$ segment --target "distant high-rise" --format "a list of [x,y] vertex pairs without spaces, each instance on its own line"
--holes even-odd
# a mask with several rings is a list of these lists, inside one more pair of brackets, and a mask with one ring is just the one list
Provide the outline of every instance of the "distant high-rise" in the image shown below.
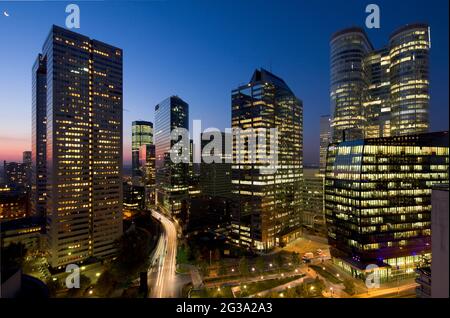
[[31,151],[24,151],[23,154],[23,163],[26,164],[30,165],[32,161],[32,155]]
[[[265,128],[273,128],[278,130],[278,160],[276,172],[267,174],[260,172],[267,164],[260,159],[263,154],[259,153],[255,156],[248,155],[249,149],[239,149],[236,135],[233,139],[232,192],[236,199],[236,203],[232,213],[231,239],[233,243],[261,250],[265,250],[285,244],[298,237],[301,231],[301,214],[303,147],[303,106],[301,102],[282,79],[264,69],[255,71],[249,83],[241,86],[232,91],[232,128],[241,130]],[[241,155],[246,159],[238,164],[235,159]],[[267,144],[270,139],[266,137]]]
[[[46,200],[48,259],[50,265],[55,268],[71,263],[78,263],[90,258],[102,259],[114,255],[116,251],[115,241],[122,235],[122,102],[122,50],[107,44],[53,25],[33,72],[36,76],[33,104],[36,114],[33,121],[34,145],[33,149],[37,175],[41,173],[41,161],[44,157],[43,149],[46,149]],[[43,97],[46,96],[46,115],[42,109]],[[46,117],[46,135],[42,131]],[[45,78],[45,86],[41,81]]]
[[[200,186],[202,195],[213,197],[222,197],[229,198],[231,195],[231,164],[228,160],[226,163],[227,155],[230,159],[231,154],[226,155],[226,133],[220,133],[222,146],[220,156],[220,162],[207,163],[202,161],[200,168]],[[201,149],[203,150],[206,144],[208,144],[211,140],[203,140],[204,137],[202,133]],[[202,158],[208,156],[212,156],[213,154],[204,152]]]
[[139,149],[139,161],[140,169],[142,173],[142,180],[145,187],[146,195],[145,197],[147,206],[154,205],[155,203],[155,187],[156,183],[155,178],[155,161],[156,157],[155,146],[154,144],[143,144]]
[[317,168],[308,168],[304,167],[303,171],[304,177],[303,199],[302,210],[302,225],[306,228],[312,230],[312,232],[321,236],[326,236],[324,209],[324,193],[323,189],[324,177],[322,173],[321,174]]
[[393,33],[390,38],[389,44],[381,49],[375,51],[365,32],[359,28],[351,28],[340,31],[333,35],[330,43],[331,49],[331,80],[332,138],[334,142],[364,138],[373,138],[423,133],[428,131],[429,127],[428,111],[429,105],[429,64],[428,60],[430,45],[430,31],[428,25],[422,24],[413,24],[404,26]]
[[132,126],[132,177],[141,176],[142,172],[140,168],[139,159],[139,150],[142,145],[149,145],[153,144],[153,123],[146,121],[133,121]]
[[[171,96],[155,106],[155,118],[154,135],[156,155],[155,165],[156,171],[156,203],[164,212],[170,215],[178,216],[184,211],[186,201],[188,198],[188,186],[189,163],[173,163],[170,157],[170,153],[173,145],[178,142],[175,140],[171,140],[171,133],[173,129],[180,128],[189,129],[189,105],[177,96]],[[189,155],[189,141],[186,149],[183,150]]]
[[364,278],[371,270],[368,265],[377,265],[381,281],[391,281],[413,275],[415,269],[424,258],[429,258],[431,250],[431,193],[434,185],[448,182],[449,172],[449,145],[448,132],[431,133],[403,136],[386,137],[348,141],[329,145],[325,186],[325,212],[330,250],[333,262],[355,277]]
[[4,179],[6,184],[15,187],[21,187],[25,189],[28,187],[29,176],[28,171],[29,173],[29,165],[24,163],[12,162],[8,162],[4,161]]
[[46,212],[46,179],[47,175],[46,168],[46,158],[47,108],[47,70],[46,57],[41,54],[39,54],[32,68],[32,155],[31,184],[32,188],[31,193],[31,204],[32,214],[45,218]]
[[319,171],[320,173],[324,173],[326,164],[326,157],[328,144],[331,142],[330,118],[330,115],[324,115],[320,117],[320,160]]

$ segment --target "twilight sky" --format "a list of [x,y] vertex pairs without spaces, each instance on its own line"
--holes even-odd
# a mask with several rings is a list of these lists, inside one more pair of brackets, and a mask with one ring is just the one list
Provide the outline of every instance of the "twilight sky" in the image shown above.
[[0,160],[21,161],[22,151],[31,149],[31,67],[50,29],[51,23],[65,27],[65,7],[70,3],[79,4],[81,12],[81,28],[75,31],[124,49],[124,158],[127,163],[131,156],[131,121],[140,119],[153,121],[155,104],[171,95],[178,95],[190,104],[190,121],[201,118],[203,128],[212,127],[223,129],[230,126],[230,91],[249,80],[255,68],[263,67],[283,78],[304,104],[304,163],[317,163],[319,155],[319,116],[330,112],[329,89],[329,40],[332,33],[348,26],[364,26],[366,4],[375,3],[381,7],[381,29],[366,30],[375,47],[380,47],[388,42],[389,35],[398,27],[408,23],[425,22],[431,25],[431,131],[448,130],[449,97],[448,93],[449,77],[449,35],[448,0],[408,1],[355,0],[303,1],[230,0],[188,1],[140,1],[0,1],[0,34]]

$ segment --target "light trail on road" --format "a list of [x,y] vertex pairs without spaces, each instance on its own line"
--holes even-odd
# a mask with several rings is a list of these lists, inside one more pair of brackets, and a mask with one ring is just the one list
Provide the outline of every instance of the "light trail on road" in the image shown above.
[[152,216],[160,221],[163,229],[163,233],[159,240],[155,251],[154,258],[157,264],[157,275],[152,288],[151,297],[156,298],[170,298],[177,297],[175,290],[176,252],[177,254],[177,231],[173,222],[168,218],[162,214],[154,210],[152,212]]

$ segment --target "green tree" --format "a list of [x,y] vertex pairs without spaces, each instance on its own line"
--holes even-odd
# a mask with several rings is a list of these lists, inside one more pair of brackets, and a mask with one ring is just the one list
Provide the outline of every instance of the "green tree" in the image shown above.
[[309,296],[309,294],[308,287],[306,283],[302,283],[296,287],[296,290],[298,297],[305,298]]
[[292,252],[291,259],[291,261],[294,266],[298,266],[300,263],[300,258],[298,253],[294,252]]
[[345,288],[345,292],[349,294],[350,295],[354,295],[356,292],[355,285],[353,281],[348,279],[345,279],[343,283]]
[[282,255],[281,256],[281,252],[279,253],[277,253],[275,258],[275,262],[276,262],[278,268],[281,269],[281,267],[282,267],[284,263],[284,259]]
[[219,259],[218,274],[222,276],[227,274],[227,272],[225,264],[223,260],[221,259],[220,261]]
[[242,276],[248,276],[249,273],[248,262],[247,258],[245,256],[241,258],[239,262],[239,270]]
[[255,265],[258,272],[261,273],[264,271],[265,267],[265,263],[263,258],[262,257],[258,257],[256,261],[256,265]]
[[208,276],[209,272],[209,263],[204,260],[201,260],[199,264],[198,263],[199,270],[204,276]]
[[124,268],[128,270],[135,267],[140,264],[147,259],[150,252],[150,248],[151,244],[149,232],[141,228],[135,228],[129,230],[123,234],[118,243],[119,249],[118,260],[117,264]]
[[315,279],[314,284],[316,290],[318,295],[322,295],[322,293],[326,287],[324,281],[317,276]]

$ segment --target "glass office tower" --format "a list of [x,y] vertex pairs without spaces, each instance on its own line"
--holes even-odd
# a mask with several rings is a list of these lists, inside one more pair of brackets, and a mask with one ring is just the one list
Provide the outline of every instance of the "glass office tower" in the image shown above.
[[390,57],[388,48],[382,48],[382,49],[371,52],[364,60],[365,69],[368,82],[366,99],[363,102],[363,112],[366,122],[364,132],[364,137],[368,138],[389,137],[391,133],[391,120],[390,81]]
[[325,170],[326,164],[326,157],[328,145],[331,141],[331,130],[330,123],[331,119],[330,115],[324,115],[320,117],[320,157],[319,172],[323,174]]
[[[58,268],[70,263],[79,263],[91,258],[102,259],[114,255],[116,251],[115,241],[122,235],[122,94],[122,50],[107,44],[53,25],[47,39],[44,44],[42,55],[46,65],[46,123],[46,147],[47,199],[46,205],[47,215],[48,261],[51,267]],[[37,144],[38,150],[43,145]]]
[[153,123],[146,121],[133,121],[132,124],[132,176],[134,177],[138,176],[142,176],[142,170],[140,169],[139,158],[139,150],[142,145],[149,145],[153,144]]
[[429,257],[431,249],[431,190],[434,185],[448,182],[449,172],[449,141],[448,131],[435,133],[356,140],[329,145],[325,184],[325,209],[331,255],[333,261],[355,277],[364,278],[367,272],[366,267],[371,264],[379,266],[378,272],[382,281],[394,280],[414,274],[414,269],[423,257]]
[[429,126],[428,112],[429,104],[429,68],[430,30],[427,24],[413,24],[401,27],[391,35],[388,45],[378,50],[374,49],[364,31],[359,28],[352,28],[343,30],[334,34],[330,42],[331,50],[331,98],[333,142],[363,138],[372,138],[416,134],[428,132]]
[[[155,127],[154,132],[156,157],[155,161],[156,175],[156,204],[163,212],[183,219],[186,206],[186,201],[188,198],[188,186],[189,163],[172,163],[170,156],[170,151],[177,140],[171,140],[171,131],[177,128],[189,129],[189,107],[187,103],[177,96],[171,96],[155,106]],[[189,140],[184,151],[189,157]]]
[[[278,132],[278,161],[276,173],[267,174],[261,173],[261,169],[267,165],[259,160],[260,153],[252,159],[248,154],[249,149],[239,149],[236,135],[233,139],[232,193],[237,200],[232,212],[232,230],[230,235],[233,243],[261,250],[267,250],[287,243],[296,238],[300,235],[301,222],[301,214],[303,147],[303,106],[301,102],[282,79],[264,69],[255,71],[249,83],[232,91],[232,128],[241,130],[265,128],[275,128]],[[246,159],[239,163],[236,159],[242,155]]]
[[366,121],[363,111],[363,104],[366,98],[367,92],[367,78],[364,66],[364,58],[374,49],[363,29],[357,28],[349,28],[334,34],[330,42],[331,52],[330,58],[331,72],[331,109],[332,119],[331,123],[332,131],[332,140],[335,142],[363,138]]
[[390,68],[391,90],[392,124],[392,135],[401,135],[428,132],[429,126],[428,110],[429,108],[429,50],[431,45],[430,36],[430,31],[428,25],[420,24],[413,24],[401,28],[392,34],[389,42],[390,48],[390,56],[391,64]]
[[41,54],[39,54],[32,68],[32,169],[31,184],[32,188],[31,193],[31,206],[32,214],[42,217],[46,216],[46,203],[45,199],[46,195],[46,134],[47,92],[46,86],[47,84],[47,66],[46,57]]
[[155,161],[156,157],[155,146],[154,144],[143,144],[139,149],[139,163],[142,176],[142,182],[145,188],[146,195],[145,196],[146,205],[147,207],[151,206],[155,204]]

